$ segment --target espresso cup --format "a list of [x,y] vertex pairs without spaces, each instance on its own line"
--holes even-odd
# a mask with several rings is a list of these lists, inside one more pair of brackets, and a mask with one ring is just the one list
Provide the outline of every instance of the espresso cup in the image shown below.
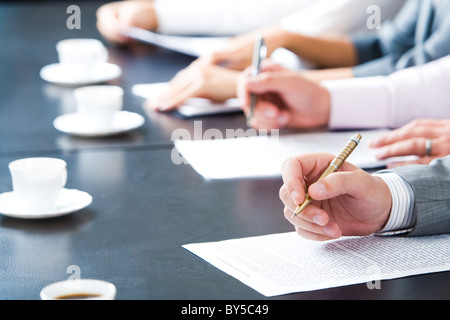
[[62,190],[66,184],[67,176],[66,162],[62,160],[53,158],[26,158],[10,162],[9,167],[11,175],[14,194],[16,195],[20,208],[32,212],[50,211],[54,208]]
[[81,81],[90,79],[92,75],[92,70],[97,63],[103,63],[107,61],[108,57],[108,52],[102,42],[96,39],[88,39],[81,38],[77,39],[68,39],[57,42],[56,48],[58,55],[60,64],[62,64],[70,75],[71,78]]
[[113,125],[114,119],[123,106],[123,89],[117,86],[107,85],[99,85],[97,86],[88,86],[76,89],[74,95],[78,114],[83,120],[82,124],[88,128],[88,129],[101,131],[110,129]]
[[72,280],[67,280],[53,283],[43,288],[40,293],[41,300],[114,300],[117,291],[115,285],[107,281],[91,279],[74,279]]

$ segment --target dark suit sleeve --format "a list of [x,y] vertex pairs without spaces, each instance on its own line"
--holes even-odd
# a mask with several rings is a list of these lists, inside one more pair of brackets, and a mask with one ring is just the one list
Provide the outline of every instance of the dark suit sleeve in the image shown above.
[[434,160],[430,165],[416,165],[400,167],[392,170],[398,174],[411,185],[414,191],[415,203],[414,211],[416,218],[416,222],[415,226],[408,236],[417,236],[441,234],[446,234],[450,233],[450,157]]
[[417,20],[421,4],[420,0],[409,0],[393,20],[384,24],[378,35],[368,37],[363,35],[353,38],[353,42],[357,52],[358,60],[358,64],[353,70],[355,77],[361,77],[381,75],[387,75],[395,71],[396,62],[401,58],[401,56],[415,45],[415,35],[417,24]]

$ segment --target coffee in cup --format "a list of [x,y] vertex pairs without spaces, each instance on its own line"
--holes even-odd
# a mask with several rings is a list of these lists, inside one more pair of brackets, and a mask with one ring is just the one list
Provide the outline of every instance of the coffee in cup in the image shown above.
[[40,295],[42,300],[114,300],[117,291],[115,286],[111,283],[103,280],[87,279],[74,279],[72,280],[67,280],[53,283],[45,287],[41,290]]

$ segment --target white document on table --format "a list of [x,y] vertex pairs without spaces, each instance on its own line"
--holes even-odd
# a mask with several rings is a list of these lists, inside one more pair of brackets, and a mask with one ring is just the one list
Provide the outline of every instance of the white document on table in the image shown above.
[[[260,178],[281,177],[281,168],[283,161],[290,157],[308,153],[324,152],[337,155],[356,132],[321,132],[319,133],[306,133],[289,135],[273,136],[265,135],[216,140],[181,140],[175,141],[175,146],[185,161],[191,165],[198,173],[206,179]],[[375,156],[375,150],[369,148],[368,143],[371,139],[378,136],[388,130],[371,130],[360,132],[363,137],[360,144],[348,159],[349,162],[364,169],[372,169],[384,166],[390,161],[396,161],[401,159],[390,159],[386,161],[380,161]],[[401,160],[411,160],[410,156]]]
[[[222,103],[215,103],[208,99],[200,98],[188,98],[182,105],[177,108],[177,112],[184,117],[188,118],[212,115],[224,114],[242,112],[238,98],[229,99]],[[150,100],[155,98],[167,91],[168,83],[135,84],[132,88],[133,94],[146,100]]]
[[184,248],[267,297],[363,283],[367,283],[369,289],[374,289],[383,284],[375,281],[399,278],[421,274],[446,271],[450,270],[450,236],[446,235],[414,238],[369,236],[365,237],[347,237],[327,242],[315,242],[303,239],[294,232],[214,242],[182,245]]
[[225,44],[229,39],[229,37],[204,37],[182,36],[166,35],[153,32],[144,29],[133,27],[129,27],[123,34],[129,37],[144,42],[165,48],[174,51],[195,57],[198,57],[210,54],[214,52],[222,49]]

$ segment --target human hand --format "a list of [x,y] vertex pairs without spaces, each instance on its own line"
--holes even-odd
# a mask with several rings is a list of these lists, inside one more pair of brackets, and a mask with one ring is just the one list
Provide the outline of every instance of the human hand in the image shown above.
[[[317,180],[333,160],[335,156],[327,154],[309,154],[289,159],[284,163],[282,169],[283,185],[280,190],[280,198],[285,205],[284,214],[286,219],[295,226],[297,233],[304,238],[317,241],[324,241],[338,238],[342,236],[360,236],[372,234],[382,229],[386,223],[390,214],[392,199],[389,188],[382,179],[369,174],[347,162],[342,165],[340,170],[317,182]],[[293,218],[293,214],[298,205],[302,203],[307,192],[314,200],[301,214]]]
[[216,102],[222,102],[228,99],[236,97],[236,88],[237,80],[239,76],[239,72],[215,65],[211,64],[208,58],[199,58],[188,67],[177,74],[169,83],[167,90],[162,94],[154,99],[150,100],[146,102],[146,107],[154,110],[163,111],[168,111],[175,108],[183,103],[186,99],[195,97],[198,98],[205,98],[210,99]]
[[278,48],[284,46],[287,36],[286,37],[287,32],[281,28],[278,24],[266,27],[254,31],[236,36],[230,39],[222,50],[212,53],[211,58],[211,63],[224,66],[228,68],[241,71],[250,66],[251,67],[255,44],[258,35],[262,36],[264,40],[264,43],[267,49],[267,57],[270,57],[273,52]]
[[228,40],[224,47],[220,51],[214,52],[210,55],[210,60],[211,64],[220,65],[230,69],[243,71],[246,68],[251,65],[255,41],[256,37],[256,33],[251,32],[247,34],[239,35]]
[[286,127],[295,128],[312,128],[324,126],[328,124],[331,105],[330,93],[326,89],[315,82],[307,79],[298,72],[290,70],[278,65],[265,60],[262,67],[261,73],[255,77],[250,77],[250,70],[248,69],[239,77],[238,88],[238,95],[245,113],[248,113],[250,109],[251,93],[257,94],[258,97],[253,116],[251,120],[251,126],[258,129],[278,129]]
[[[415,120],[404,126],[372,140],[369,145],[373,148],[379,148],[376,155],[380,159],[386,159],[392,157],[414,155],[419,156],[417,160],[405,162],[401,162],[390,164],[389,167],[395,167],[408,164],[428,164],[434,159],[446,156],[450,153],[450,119],[423,119],[421,120]],[[431,152],[427,155],[427,140],[431,141]]]
[[129,27],[136,27],[154,31],[158,28],[158,24],[155,10],[153,5],[153,1],[131,0],[127,1],[121,1],[108,3],[100,7],[97,11],[97,28],[104,38],[109,41],[123,44],[128,42],[131,40],[121,33]]

